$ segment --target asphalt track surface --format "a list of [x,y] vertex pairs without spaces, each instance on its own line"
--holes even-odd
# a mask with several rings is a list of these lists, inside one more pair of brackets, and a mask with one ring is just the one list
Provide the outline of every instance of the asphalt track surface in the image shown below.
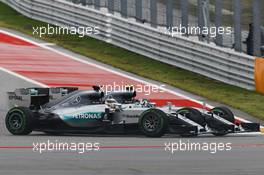
[[[26,174],[83,174],[187,174],[200,174],[232,174],[247,175],[252,174],[256,175],[263,174],[264,170],[263,162],[264,160],[264,136],[258,133],[244,134],[236,134],[223,137],[202,136],[195,138],[183,138],[176,136],[166,136],[162,138],[152,139],[134,135],[124,136],[96,135],[85,135],[49,136],[41,133],[35,132],[28,136],[13,136],[9,134],[4,125],[4,117],[7,110],[6,92],[14,90],[17,87],[31,87],[36,85],[3,71],[0,71],[0,80],[1,84],[0,93],[0,157],[0,174],[17,174],[21,175]],[[80,154],[75,151],[46,151],[41,154],[37,151],[33,151],[33,143],[40,142],[46,142],[49,140],[51,142],[83,143],[92,142],[99,142],[101,147],[99,151],[91,151]],[[164,149],[164,143],[172,142],[179,143],[180,140],[185,143],[189,142],[194,143],[231,143],[233,148],[229,151],[219,151],[213,154],[208,151],[176,151],[172,154]],[[240,116],[251,118],[245,114],[237,111]]]

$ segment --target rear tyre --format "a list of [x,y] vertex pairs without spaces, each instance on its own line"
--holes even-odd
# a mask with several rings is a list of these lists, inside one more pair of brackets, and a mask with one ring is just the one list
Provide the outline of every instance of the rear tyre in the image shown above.
[[166,114],[162,111],[157,109],[150,109],[142,113],[139,119],[139,127],[142,133],[148,137],[159,137],[163,136],[166,132],[168,128],[168,118]]
[[[235,119],[234,115],[231,110],[226,107],[216,107],[212,109],[211,112],[215,115],[217,115],[222,118],[234,124],[235,123]],[[219,130],[221,131],[214,132],[213,135],[218,136],[223,136],[229,133],[227,132],[229,131],[223,130]]]
[[33,122],[33,115],[31,111],[27,108],[23,107],[13,107],[15,108],[10,109],[6,116],[5,121],[6,127],[9,132],[14,135],[27,135],[31,133],[32,132]]

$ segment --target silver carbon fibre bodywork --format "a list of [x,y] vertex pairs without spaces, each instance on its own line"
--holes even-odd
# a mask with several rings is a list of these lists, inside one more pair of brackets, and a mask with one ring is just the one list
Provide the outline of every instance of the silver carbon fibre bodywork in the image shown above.
[[[100,88],[95,86],[93,90],[79,90],[76,88],[68,87],[46,88],[36,88],[18,89],[13,92],[8,92],[10,110],[14,107],[24,107],[29,109],[34,117],[34,125],[33,130],[46,131],[55,131],[60,130],[64,132],[80,131],[85,132],[95,128],[102,128],[102,130],[110,130],[113,126],[125,131],[128,126],[135,126],[132,130],[137,129],[142,119],[148,113],[155,110],[154,117],[156,112],[159,117],[149,123],[152,124],[162,116],[166,133],[175,133],[183,135],[195,135],[209,133],[221,135],[234,132],[259,131],[259,124],[248,124],[244,123],[240,124],[236,124],[231,120],[225,117],[210,111],[206,111],[202,109],[175,107],[168,102],[168,105],[161,107],[157,107],[152,103],[147,100],[135,100],[136,93],[130,89],[124,92],[115,92],[105,95]],[[190,113],[181,113],[183,109]],[[230,112],[231,118],[234,116],[230,110]]]

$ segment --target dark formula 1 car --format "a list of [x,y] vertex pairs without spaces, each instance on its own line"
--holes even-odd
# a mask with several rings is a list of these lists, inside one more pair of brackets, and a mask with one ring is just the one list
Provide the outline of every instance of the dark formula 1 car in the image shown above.
[[209,133],[221,136],[229,133],[242,132],[259,131],[260,124],[254,123],[243,123],[235,124],[234,114],[227,107],[218,107],[209,111],[186,107],[186,108],[175,107],[168,102],[168,105],[161,107],[157,107],[152,103],[147,100],[135,100],[136,92],[130,89],[124,92],[113,92],[105,95],[99,88],[95,86],[92,90],[79,90],[76,88],[67,87],[49,88],[34,88],[18,89],[14,92],[8,92],[10,108],[5,120],[7,129],[14,135],[26,135],[34,131],[41,131],[49,134],[68,133],[84,134],[91,133],[106,133],[110,134],[131,133],[141,133],[149,137],[159,137],[165,134],[170,133],[178,134],[184,136],[195,136],[200,134]]

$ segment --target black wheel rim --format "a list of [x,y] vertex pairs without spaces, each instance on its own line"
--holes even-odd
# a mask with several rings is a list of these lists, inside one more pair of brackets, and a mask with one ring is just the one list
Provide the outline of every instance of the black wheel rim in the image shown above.
[[151,132],[156,131],[159,126],[159,118],[155,115],[147,115],[144,120],[144,123],[143,124],[146,131]]
[[10,126],[13,130],[17,130],[21,128],[23,124],[23,118],[21,114],[17,113],[12,113],[10,116],[9,120],[9,124]]

